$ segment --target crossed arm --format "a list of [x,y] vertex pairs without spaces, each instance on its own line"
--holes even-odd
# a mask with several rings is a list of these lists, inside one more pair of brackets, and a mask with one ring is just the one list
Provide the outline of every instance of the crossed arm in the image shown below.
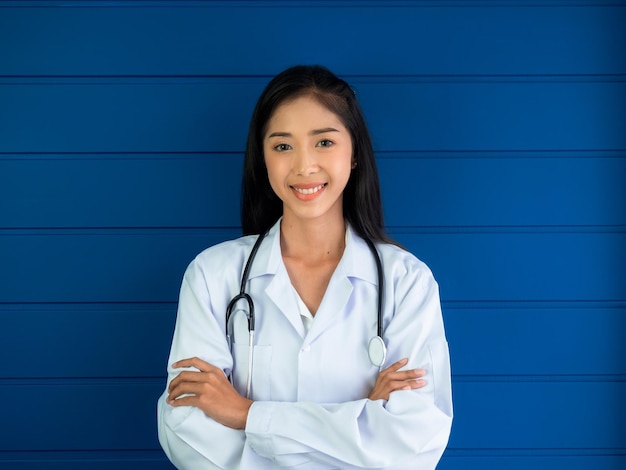
[[[186,406],[193,406],[204,412],[207,416],[224,425],[234,429],[245,429],[249,409],[253,402],[239,394],[228,380],[221,369],[195,357],[181,360],[173,364],[172,368],[195,368],[195,371],[186,370],[178,374],[169,384],[167,402],[171,407]],[[426,383],[423,377],[426,372],[422,369],[412,369],[401,371],[400,369],[408,364],[408,359],[404,358],[380,372],[373,388],[368,397],[371,400],[389,400],[390,395],[393,391],[416,389],[423,387]]]

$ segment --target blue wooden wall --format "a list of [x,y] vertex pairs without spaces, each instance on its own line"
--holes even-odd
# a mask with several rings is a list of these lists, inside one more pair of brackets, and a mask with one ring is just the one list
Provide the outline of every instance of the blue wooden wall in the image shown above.
[[354,84],[372,130],[381,176],[388,228],[393,236],[431,266],[440,284],[452,359],[455,418],[451,439],[439,469],[626,469],[626,1],[567,0],[318,1],[3,1],[0,10],[0,467],[22,469],[170,469],[156,439],[155,401],[162,390],[180,280],[187,263],[204,247],[239,234],[238,206],[240,169],[249,116],[257,96],[272,75],[295,63],[323,63]]

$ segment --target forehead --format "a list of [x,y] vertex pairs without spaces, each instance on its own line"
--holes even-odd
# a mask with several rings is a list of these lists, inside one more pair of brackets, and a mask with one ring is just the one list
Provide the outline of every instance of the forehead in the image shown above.
[[313,96],[306,95],[282,102],[275,110],[268,121],[266,134],[273,131],[287,131],[300,128],[307,129],[314,129],[326,127],[333,127],[339,130],[346,130],[339,116],[329,109]]

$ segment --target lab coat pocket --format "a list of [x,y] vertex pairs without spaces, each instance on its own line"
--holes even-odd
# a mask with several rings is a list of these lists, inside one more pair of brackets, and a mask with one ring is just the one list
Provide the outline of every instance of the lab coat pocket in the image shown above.
[[250,367],[249,343],[233,343],[233,383],[235,387],[242,396],[246,396],[246,391],[248,379],[250,372],[252,377],[250,394],[249,398],[255,400],[271,400],[271,370],[272,346],[254,345],[252,353],[252,363]]
[[451,378],[449,351],[447,342],[444,337],[443,338],[433,341],[428,344],[428,348],[431,360],[432,368],[432,375],[431,379],[433,383],[435,405],[448,416],[452,416]]

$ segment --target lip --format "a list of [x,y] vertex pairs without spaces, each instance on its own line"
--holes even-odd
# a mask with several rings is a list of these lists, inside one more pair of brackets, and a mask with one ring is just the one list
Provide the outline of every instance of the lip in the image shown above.
[[321,195],[324,191],[328,183],[308,183],[306,184],[298,184],[289,186],[295,196],[299,199],[303,201],[309,201],[314,199]]

